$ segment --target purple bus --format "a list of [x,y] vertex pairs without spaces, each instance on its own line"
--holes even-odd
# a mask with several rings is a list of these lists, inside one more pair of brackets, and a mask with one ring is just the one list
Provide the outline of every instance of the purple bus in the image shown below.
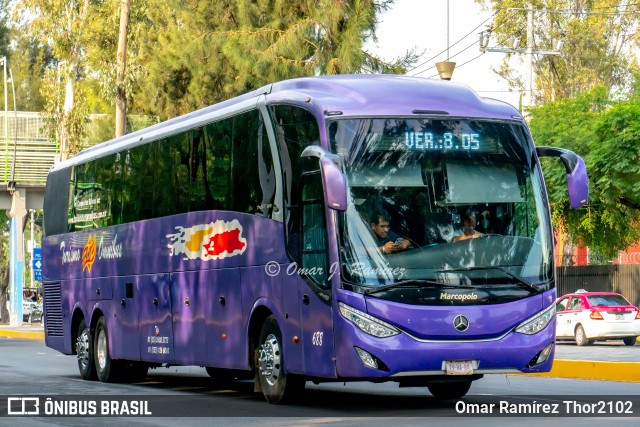
[[45,344],[65,354],[76,355],[81,377],[107,382],[144,380],[149,368],[171,365],[202,365],[214,379],[252,378],[268,402],[281,403],[303,391],[306,381],[396,381],[401,386],[426,386],[436,398],[449,399],[466,395],[472,382],[488,374],[546,372],[552,367],[555,337],[553,233],[539,156],[560,157],[566,169],[571,207],[580,207],[588,201],[587,173],[582,158],[564,149],[535,146],[522,116],[511,105],[479,97],[467,87],[449,82],[390,75],[345,75],[294,79],[269,85],[241,96],[89,148],[52,168],[46,187],[43,250]]

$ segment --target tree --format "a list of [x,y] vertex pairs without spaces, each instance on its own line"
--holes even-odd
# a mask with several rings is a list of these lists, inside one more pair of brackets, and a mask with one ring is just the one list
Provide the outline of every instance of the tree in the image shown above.
[[127,40],[130,14],[130,0],[122,0],[121,8],[117,55],[117,68],[116,89],[117,93],[116,100],[116,115],[115,136],[118,137],[124,135],[126,131],[126,107],[127,105],[125,84]]
[[9,14],[10,10],[9,5],[10,0],[0,0],[0,56],[7,56],[9,48],[9,36],[10,32],[9,23]]
[[[50,125],[60,146],[60,155],[62,160],[77,151],[86,120],[81,97],[77,97],[76,83],[80,74],[88,42],[85,31],[89,18],[91,4],[89,0],[67,0],[56,2],[44,0],[24,0],[17,5],[17,10],[31,35],[41,43],[49,47],[57,61],[57,69],[48,71],[48,84],[44,86],[44,92],[47,99],[46,111],[52,119]],[[64,81],[64,103],[60,109],[60,89],[57,84]]]
[[389,7],[391,1],[355,0],[271,0],[226,0],[214,2],[203,0],[193,0],[185,2],[149,0],[148,15],[152,26],[146,33],[140,62],[146,72],[145,79],[135,98],[137,108],[165,118],[189,112],[281,79],[319,74],[369,72],[399,72],[416,57],[410,52],[393,64],[387,64],[363,50],[364,40],[375,36],[376,15],[383,9]]
[[574,97],[562,99],[531,109],[530,122],[531,131],[536,144],[568,148],[582,155],[586,161],[590,182],[589,207],[575,211],[569,207],[564,169],[556,160],[543,159],[544,173],[548,188],[554,222],[557,230],[565,230],[575,243],[581,243],[609,259],[640,239],[640,186],[637,178],[640,173],[640,147],[637,142],[640,138],[640,98],[614,101],[610,100],[606,86],[598,86],[591,90]]
[[[578,0],[567,3],[554,0],[532,0],[533,8],[538,11],[534,16],[534,31],[535,49],[551,49],[559,39],[565,43],[559,55],[534,55],[535,88],[534,97],[538,102],[577,95],[598,85],[604,85],[610,92],[625,92],[633,82],[633,72],[637,70],[638,25],[640,21],[640,4],[622,0]],[[520,0],[475,0],[494,11],[492,33],[497,44],[505,45],[514,37],[519,40],[520,47],[526,46],[526,11],[522,10],[526,3]],[[521,77],[511,65],[512,55],[507,55],[498,73],[515,88],[524,89]],[[524,56],[518,56],[521,62]]]
[[6,304],[9,285],[9,237],[8,239],[9,231],[9,223],[6,211],[0,210],[0,318],[3,322],[7,322],[9,318],[9,315]]

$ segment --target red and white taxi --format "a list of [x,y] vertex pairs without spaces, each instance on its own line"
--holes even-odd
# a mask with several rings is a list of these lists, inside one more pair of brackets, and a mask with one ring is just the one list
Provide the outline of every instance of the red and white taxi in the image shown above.
[[622,339],[627,346],[635,345],[636,338],[640,335],[640,313],[637,307],[628,302],[621,294],[607,292],[588,292],[584,290],[579,290],[574,293],[564,295],[556,300],[556,340],[575,339],[576,344],[580,346],[589,345],[598,340]]

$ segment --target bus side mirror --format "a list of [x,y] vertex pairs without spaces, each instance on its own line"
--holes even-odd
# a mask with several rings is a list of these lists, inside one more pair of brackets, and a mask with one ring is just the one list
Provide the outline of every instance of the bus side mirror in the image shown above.
[[587,170],[583,159],[572,151],[560,148],[539,146],[535,148],[539,157],[559,157],[565,167],[567,174],[567,182],[570,204],[571,208],[579,208],[585,206],[588,202],[588,193],[589,191]]
[[339,211],[346,211],[347,207],[347,192],[346,179],[338,165],[341,159],[337,155],[330,153],[318,146],[309,146],[303,150],[300,157],[315,157],[319,159],[324,194],[325,204],[330,208]]

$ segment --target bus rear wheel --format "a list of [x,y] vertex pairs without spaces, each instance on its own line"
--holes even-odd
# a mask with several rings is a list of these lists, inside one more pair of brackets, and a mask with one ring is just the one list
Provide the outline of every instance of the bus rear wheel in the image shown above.
[[471,385],[471,381],[464,381],[460,382],[452,382],[434,383],[427,385],[428,388],[432,395],[437,399],[445,400],[454,399],[458,399],[466,395],[469,390]]
[[92,337],[89,328],[87,328],[85,320],[82,319],[78,327],[75,347],[79,369],[81,376],[84,380],[93,380],[97,379],[96,371],[94,361]]
[[256,367],[258,379],[264,396],[267,401],[274,404],[285,403],[301,393],[304,389],[305,382],[303,378],[285,373],[285,362],[282,350],[282,336],[277,323],[273,316],[269,316],[265,321],[261,330],[257,352],[257,365]]
[[627,346],[631,346],[635,345],[637,337],[633,336],[634,337],[627,337],[623,338],[624,344]]
[[102,382],[115,382],[120,372],[117,362],[111,359],[109,352],[108,343],[109,339],[108,330],[105,318],[103,316],[99,318],[96,326],[94,340],[94,360],[98,379]]

